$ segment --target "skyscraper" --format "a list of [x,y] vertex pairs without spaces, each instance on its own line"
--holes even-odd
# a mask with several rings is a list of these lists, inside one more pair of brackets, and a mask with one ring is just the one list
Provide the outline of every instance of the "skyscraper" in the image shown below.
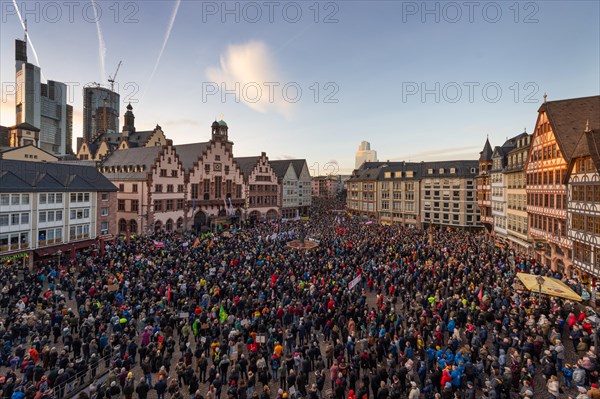
[[83,137],[90,143],[103,132],[112,133],[118,133],[120,108],[119,109],[120,95],[108,89],[98,86],[84,87]]
[[16,125],[27,123],[40,129],[39,147],[47,151],[59,155],[72,154],[72,107],[66,104],[67,94],[67,86],[63,83],[49,80],[45,83],[41,83],[41,74],[40,67],[27,62],[27,40],[15,40],[15,60],[17,92],[16,97]]
[[366,141],[362,141],[359,145],[358,149],[356,153],[355,164],[355,169],[359,169],[364,162],[377,162],[377,153],[375,150],[371,150],[370,143]]

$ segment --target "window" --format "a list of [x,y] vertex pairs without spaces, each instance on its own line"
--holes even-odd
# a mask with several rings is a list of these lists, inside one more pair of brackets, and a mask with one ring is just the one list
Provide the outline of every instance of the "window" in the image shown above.
[[139,200],[131,200],[131,212],[136,212],[136,214],[139,210]]
[[167,177],[167,170],[165,169],[161,169],[160,172],[160,177]]
[[132,187],[132,191],[136,193],[137,191],[138,193],[138,184],[133,184]]
[[215,161],[220,161],[220,155],[215,155]]
[[89,236],[89,224],[85,224],[81,225],[71,226],[69,231],[71,240],[88,238]]
[[21,213],[21,224],[29,224],[29,213]]
[[9,214],[0,214],[0,227],[4,227],[9,226]]
[[101,235],[107,235],[109,230],[109,222],[105,222],[107,221],[101,223],[101,232],[100,230]]
[[174,178],[178,177],[178,171],[176,170],[172,170],[171,173],[171,177],[176,177]]
[[[29,205],[29,194],[22,194],[21,200],[21,204],[24,205]],[[59,202],[62,202],[62,194],[58,194],[61,196],[61,201]]]
[[174,189],[174,186],[172,184],[168,184],[167,187],[167,193],[173,193]]
[[119,190],[120,192],[124,192],[125,191],[124,184],[119,184]]
[[109,212],[109,208],[105,207],[103,208],[101,208],[101,216],[108,216]]
[[179,184],[177,187],[177,192],[180,193],[184,192],[184,186],[183,184]]
[[206,164],[205,167],[205,173],[210,173],[210,164]]
[[216,176],[215,179],[215,198],[221,198],[221,192],[222,188],[221,186],[222,180],[221,176]]
[[156,184],[155,187],[155,192],[160,193],[163,191],[163,187],[162,184]]
[[182,210],[184,207],[184,200],[182,199],[177,199],[177,210]]
[[154,211],[157,212],[162,212],[162,201],[160,200],[154,200]]
[[173,200],[171,199],[167,199],[166,202],[166,211],[172,211],[173,209]]
[[[101,196],[102,201],[108,201],[109,197],[109,194],[107,193],[102,193]],[[136,185],[135,185],[136,187],[138,186]]]
[[125,211],[125,200],[121,199],[119,199],[118,202],[118,211]]
[[199,195],[199,184],[192,184],[191,187],[191,198],[193,199],[197,199]]
[[[39,195],[39,203],[42,204],[47,204],[47,194],[42,194],[44,193],[40,194]],[[8,205],[8,201],[7,201],[6,205]],[[7,197],[8,199],[8,196]]]

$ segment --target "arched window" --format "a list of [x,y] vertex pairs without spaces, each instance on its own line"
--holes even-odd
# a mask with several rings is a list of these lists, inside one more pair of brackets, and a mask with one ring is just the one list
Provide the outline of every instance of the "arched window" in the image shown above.
[[119,234],[125,234],[127,231],[127,223],[125,219],[120,219],[119,222],[118,227],[119,225]]

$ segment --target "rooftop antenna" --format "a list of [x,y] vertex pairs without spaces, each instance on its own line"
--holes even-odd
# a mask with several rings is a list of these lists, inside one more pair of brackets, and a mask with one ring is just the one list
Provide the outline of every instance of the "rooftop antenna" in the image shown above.
[[544,99],[544,103],[548,102],[547,101],[547,93],[544,93],[543,97]]

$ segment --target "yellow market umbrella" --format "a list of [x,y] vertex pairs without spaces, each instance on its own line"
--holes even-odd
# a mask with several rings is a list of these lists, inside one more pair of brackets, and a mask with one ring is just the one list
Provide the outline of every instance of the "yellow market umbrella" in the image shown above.
[[[575,292],[560,280],[554,278],[524,273],[517,273],[517,276],[528,290],[535,293],[540,293],[540,283],[541,281],[541,293],[552,296],[559,297],[581,302],[582,298]],[[537,282],[539,278],[540,282]]]

